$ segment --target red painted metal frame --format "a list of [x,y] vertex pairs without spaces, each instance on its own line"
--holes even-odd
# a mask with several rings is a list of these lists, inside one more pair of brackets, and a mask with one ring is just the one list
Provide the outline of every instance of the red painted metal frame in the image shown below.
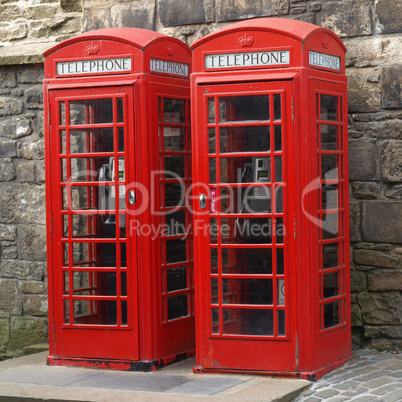
[[[345,69],[345,47],[336,35],[329,30],[299,21],[279,19],[256,19],[230,25],[196,41],[193,45],[193,72],[191,80],[194,182],[199,184],[194,190],[194,225],[204,226],[207,219],[198,216],[198,196],[203,193],[208,182],[207,148],[205,136],[207,123],[203,100],[204,89],[216,85],[235,96],[238,84],[243,83],[244,91],[261,83],[272,84],[289,81],[293,83],[292,127],[287,127],[287,134],[293,136],[293,147],[286,167],[291,181],[288,188],[291,215],[286,218],[292,223],[289,253],[289,264],[295,272],[288,285],[292,297],[291,337],[296,341],[289,343],[289,354],[294,353],[294,366],[283,367],[280,353],[265,354],[265,343],[275,344],[276,340],[264,339],[248,344],[247,336],[243,340],[241,349],[236,349],[238,343],[227,337],[217,343],[210,331],[209,295],[210,291],[209,264],[205,261],[209,243],[209,234],[194,237],[194,252],[196,299],[196,373],[205,371],[291,375],[314,380],[351,358],[349,241],[347,135],[347,97]],[[337,238],[344,246],[338,257],[342,265],[327,272],[341,272],[340,296],[323,300],[322,263],[319,257],[319,229],[312,218],[322,217],[318,204],[322,183],[318,179],[317,154],[317,116],[316,93],[334,96],[338,99],[340,122],[336,123],[343,147],[337,154],[342,161],[340,168],[344,175],[338,183],[343,187],[336,211],[342,212],[341,231]],[[290,49],[291,64],[282,68],[278,66],[205,70],[204,61],[206,55],[251,52],[263,49],[270,50],[271,42],[276,49]],[[338,325],[322,330],[320,306],[332,300],[342,300],[345,306]],[[340,70],[309,65],[309,51],[327,54],[339,58]],[[240,41],[251,37],[245,48]]]
[[[158,95],[189,101],[189,78],[150,71],[151,58],[187,64],[189,74],[191,70],[190,49],[180,41],[155,32],[132,28],[111,29],[89,32],[70,39],[45,52],[44,108],[45,112],[45,148],[46,156],[48,265],[50,354],[47,363],[55,365],[72,365],[113,369],[151,371],[194,354],[194,317],[163,325],[159,239],[127,233],[127,240],[130,244],[127,261],[134,274],[131,279],[132,297],[133,316],[126,330],[114,329],[109,326],[96,328],[83,324],[80,329],[62,328],[60,266],[61,257],[56,233],[62,233],[59,221],[60,202],[56,202],[60,185],[59,176],[54,168],[59,153],[54,144],[58,128],[56,124],[58,111],[55,104],[56,96],[64,98],[84,96],[89,99],[99,91],[104,97],[115,96],[117,90],[125,90],[127,104],[126,141],[125,145],[126,179],[126,191],[135,187],[156,191],[150,196],[159,199],[158,187],[152,187],[152,172],[159,169],[159,149],[157,111]],[[65,76],[56,76],[56,65],[58,61],[86,60],[118,57],[129,56],[132,61],[132,70],[123,73]],[[146,200],[146,195],[138,190],[136,206],[129,206],[126,199],[127,224],[135,220],[141,225],[160,224],[160,218],[152,214],[150,206],[138,214],[139,208]],[[64,337],[60,336],[60,331],[65,331]],[[79,333],[79,340],[73,333]]]

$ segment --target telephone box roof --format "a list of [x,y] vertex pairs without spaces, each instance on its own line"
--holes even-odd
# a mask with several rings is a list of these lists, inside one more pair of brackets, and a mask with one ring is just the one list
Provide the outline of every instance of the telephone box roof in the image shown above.
[[332,37],[337,42],[346,53],[346,47],[335,33],[328,29],[316,25],[301,21],[281,18],[258,18],[256,19],[247,20],[231,24],[199,39],[194,42],[190,47],[194,50],[208,41],[227,34],[239,31],[267,31],[289,37],[302,43],[311,36],[318,33],[324,33]]
[[66,40],[44,52],[44,56],[46,57],[58,50],[65,47],[79,42],[93,40],[110,40],[130,45],[140,50],[144,50],[151,44],[163,40],[170,40],[175,42],[184,47],[188,46],[179,40],[157,32],[138,28],[107,28],[87,32],[86,32]]

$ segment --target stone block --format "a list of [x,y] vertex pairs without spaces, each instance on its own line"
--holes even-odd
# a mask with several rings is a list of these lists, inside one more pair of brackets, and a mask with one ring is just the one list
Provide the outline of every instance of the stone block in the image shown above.
[[8,246],[10,247],[4,247],[3,250],[2,254],[2,258],[9,259],[16,259],[18,256],[18,252],[16,247],[12,247]]
[[0,21],[13,21],[21,16],[20,8],[16,5],[0,5]]
[[18,71],[18,82],[24,84],[42,84],[42,83],[44,76],[44,71],[42,66],[29,66],[29,68],[24,68]]
[[[374,339],[369,342],[364,346],[371,349],[374,349],[380,351],[402,351],[402,344],[400,340],[387,339],[381,338],[383,339]],[[396,401],[399,396],[400,392],[399,390],[391,393],[386,396],[390,398],[389,400],[394,401]]]
[[307,8],[308,12],[317,12],[321,10],[322,8],[322,7],[321,3],[317,2],[313,2],[309,4],[308,3]]
[[15,225],[0,224],[0,241],[15,241],[17,236],[17,229]]
[[14,157],[17,155],[16,148],[16,142],[11,140],[0,140],[0,156],[1,158],[10,157]]
[[376,141],[372,140],[365,140],[358,139],[349,141],[349,177],[351,181],[355,180],[359,181],[364,180],[379,180],[379,173],[378,152],[377,149]]
[[322,26],[334,31],[340,38],[367,35],[371,35],[373,31],[372,22],[372,10],[370,6],[371,2],[364,0],[359,1],[351,0],[345,0],[340,2],[333,1],[327,2],[323,5],[322,18]]
[[366,241],[373,242],[402,243],[402,201],[363,201],[362,208],[362,239]]
[[384,67],[382,71],[382,107],[385,109],[391,109],[402,108],[402,66],[394,66],[392,67]]
[[7,35],[6,40],[13,41],[24,39],[28,36],[28,30],[27,25],[24,21],[20,23],[14,23],[10,24],[7,28]]
[[368,325],[364,327],[364,331],[365,337],[370,338],[385,338],[402,339],[402,325],[397,325],[389,326],[391,325],[381,326],[372,326]]
[[22,312],[22,305],[19,294],[18,290],[17,281],[13,279],[0,278],[0,314],[20,315]]
[[375,3],[375,12],[377,16],[380,27],[380,32],[385,33],[401,33],[401,28],[400,23],[402,19],[402,5],[401,1],[389,0],[377,0]]
[[35,180],[35,166],[34,162],[23,162],[18,164],[17,171],[18,180],[21,182],[34,182]]
[[43,279],[46,268],[46,263],[41,261],[32,261],[10,260],[2,259],[0,267],[0,273],[2,277],[7,278],[14,278],[22,280],[35,280],[40,281]]
[[38,140],[23,144],[21,148],[21,153],[20,157],[21,157],[28,160],[40,160],[44,159],[44,140]]
[[14,117],[0,121],[0,137],[5,137],[13,139],[16,139],[28,136],[32,133],[32,128],[30,120],[23,117],[14,116]]
[[40,183],[44,183],[45,181],[45,161],[43,160],[39,160],[35,162],[36,166],[35,170],[36,172],[36,182]]
[[360,203],[356,202],[350,202],[350,240],[354,242],[356,241],[360,241],[361,239],[361,210]]
[[316,14],[310,13],[304,13],[304,14],[293,16],[292,15],[292,19],[302,21],[313,24],[317,25],[316,18]]
[[[205,0],[194,0],[190,2],[185,2],[181,0],[158,0],[159,16],[162,24],[166,27],[210,22],[214,21],[207,10],[214,6],[212,0],[203,1]],[[218,11],[220,8],[220,0],[218,0],[216,7]],[[243,4],[244,2],[240,0],[239,3]],[[257,4],[261,2],[257,0]]]
[[402,36],[376,36],[374,37],[364,37],[345,39],[343,41],[348,50],[346,54],[346,64],[355,66],[356,67],[402,65],[402,53],[400,50],[402,43]]
[[354,259],[355,263],[362,265],[375,266],[380,267],[391,268],[395,268],[399,262],[398,258],[390,256],[382,251],[374,250],[369,250],[355,249],[354,254]]
[[392,249],[392,245],[388,244],[374,243],[361,242],[363,243],[356,243],[354,247],[357,249],[372,250],[391,251]]
[[15,168],[13,163],[2,163],[0,158],[0,182],[6,182],[13,181],[16,177],[16,173]]
[[17,85],[17,75],[14,71],[10,71],[9,69],[3,67],[1,68],[0,69],[0,87],[3,88],[15,88]]
[[23,301],[23,309],[24,313],[34,316],[47,316],[48,310],[48,302],[47,295],[40,295],[37,294],[33,295],[28,295],[24,296]]
[[378,139],[402,139],[402,120],[399,119],[389,120],[374,121],[375,117],[372,115],[373,121],[363,122],[355,122],[355,128],[360,131],[363,131],[366,136]]
[[89,31],[99,29],[108,28],[112,26],[111,12],[111,8],[97,8],[84,8],[83,19],[84,31]]
[[55,5],[45,4],[38,4],[40,5],[35,5],[24,7],[23,12],[23,17],[28,20],[42,20],[51,18],[55,16],[59,8]]
[[368,290],[373,291],[383,291],[402,290],[402,270],[377,270],[368,274]]
[[8,315],[0,315],[0,351],[7,346],[9,342],[10,330],[10,326],[9,322],[10,320]]
[[46,229],[44,225],[25,225],[27,224],[18,226],[18,255],[21,260],[46,260]]
[[46,288],[44,283],[40,281],[22,281],[20,282],[19,283],[19,291],[24,294],[43,294],[46,292]]
[[376,182],[353,182],[352,185],[353,190],[353,194],[355,198],[372,199],[376,199],[378,196],[380,188],[379,184]]
[[355,269],[351,269],[351,291],[354,292],[362,292],[366,290],[367,284],[366,274],[363,272],[358,271]]
[[366,324],[379,325],[400,325],[401,321],[402,307],[402,297],[400,292],[393,291],[389,292],[364,293],[358,295],[358,302],[362,312],[363,319]]
[[359,112],[366,112],[364,113],[379,111],[381,108],[381,89],[380,85],[367,82],[366,76],[375,70],[370,69],[347,69],[348,83],[348,109],[350,113]]
[[60,0],[60,5],[62,10],[68,12],[78,12],[82,11],[81,2],[81,0]]
[[[111,12],[112,26],[117,27],[125,26],[126,27],[134,27],[152,30],[156,29],[155,28],[155,2],[146,1],[137,2],[124,4],[119,4],[115,5],[111,8]],[[191,4],[193,3],[181,2],[184,4]]]
[[26,104],[28,109],[43,109],[43,88],[40,86],[32,86],[26,90]]
[[352,303],[354,304],[351,304],[351,325],[354,326],[362,326],[363,324],[363,322],[360,309],[358,305],[356,303]]
[[382,145],[381,167],[382,173],[382,180],[386,182],[402,182],[402,141],[385,141]]
[[23,105],[22,101],[14,98],[2,96],[0,96],[0,117],[9,117],[15,115],[21,114],[23,111]]
[[17,223],[28,224],[45,224],[45,188],[41,185],[32,185],[24,183],[0,183],[0,201],[1,219],[3,223],[9,223],[13,224]]
[[385,196],[392,199],[398,199],[396,200],[402,199],[402,184],[398,184],[390,188],[385,191]]
[[48,334],[47,319],[40,317],[30,317],[23,316],[19,317],[10,317],[10,348],[19,350],[24,348],[24,347],[39,343],[43,343],[48,341]]

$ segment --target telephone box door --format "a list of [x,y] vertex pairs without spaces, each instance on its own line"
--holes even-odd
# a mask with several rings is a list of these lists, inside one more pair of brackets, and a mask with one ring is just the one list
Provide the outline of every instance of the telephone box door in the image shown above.
[[291,263],[294,254],[293,157],[292,81],[274,81],[221,84],[206,84],[197,86],[197,97],[193,109],[197,114],[197,131],[201,137],[196,139],[197,147],[194,157],[195,209],[194,226],[196,283],[202,284],[196,291],[198,322],[197,332],[205,333],[197,339],[197,365],[207,369],[219,369],[288,372],[297,371],[296,300],[296,267]]
[[134,212],[135,193],[127,193],[127,184],[136,182],[133,172],[134,161],[133,126],[133,86],[112,86],[80,89],[50,90],[50,119],[51,123],[50,138],[51,200],[53,264],[53,305],[55,321],[55,357],[105,358],[135,360],[139,358],[137,291],[136,239],[130,236],[126,229]]

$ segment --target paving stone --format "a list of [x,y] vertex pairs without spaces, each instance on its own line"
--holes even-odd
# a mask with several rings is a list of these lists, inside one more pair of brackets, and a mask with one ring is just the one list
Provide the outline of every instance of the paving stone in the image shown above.
[[354,397],[353,402],[364,402],[371,401],[378,398],[374,397],[375,396],[363,396],[361,397],[355,398]]
[[402,387],[397,391],[392,392],[392,393],[382,397],[381,400],[385,402],[393,402],[400,401],[402,398]]
[[381,387],[392,382],[394,380],[386,377],[381,377],[369,382],[368,382],[364,385],[367,386],[369,388],[376,388]]
[[339,391],[332,389],[326,389],[321,391],[316,394],[317,397],[328,398],[332,397],[339,394]]
[[352,397],[368,392],[368,388],[361,387],[357,387],[350,390],[344,392],[341,394],[349,397]]
[[359,385],[359,382],[355,381],[345,381],[347,382],[342,382],[336,385],[334,385],[334,388],[340,390],[347,390],[351,388],[355,387]]
[[399,383],[391,383],[387,385],[371,391],[372,394],[377,395],[385,395],[399,389],[402,395],[402,385]]

